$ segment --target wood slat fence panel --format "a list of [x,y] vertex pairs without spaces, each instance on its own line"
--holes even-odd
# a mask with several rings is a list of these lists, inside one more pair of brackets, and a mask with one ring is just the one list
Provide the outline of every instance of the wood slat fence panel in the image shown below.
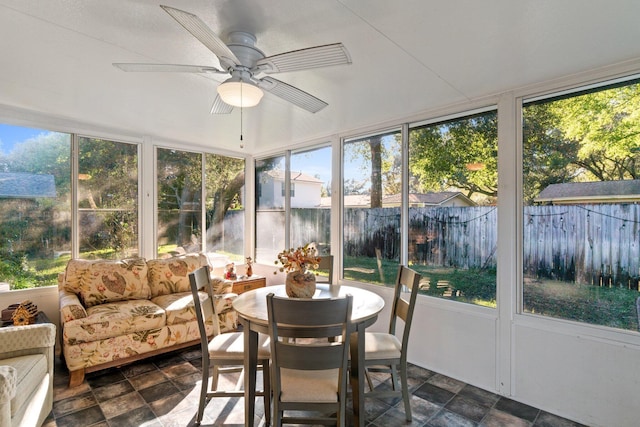
[[[524,208],[523,225],[523,268],[526,276],[605,286],[617,286],[637,290],[640,276],[640,204],[595,204],[591,205],[570,205],[528,206]],[[413,262],[436,266],[464,268],[496,268],[497,212],[495,207],[471,207],[410,208],[409,213],[409,259]],[[399,259],[400,208],[361,209],[351,208],[344,211],[344,229],[345,255],[374,257],[376,248],[380,249],[384,259]]]

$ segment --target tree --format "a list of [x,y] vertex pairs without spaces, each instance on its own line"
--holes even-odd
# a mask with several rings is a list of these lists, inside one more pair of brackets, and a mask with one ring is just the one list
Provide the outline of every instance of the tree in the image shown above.
[[368,173],[369,187],[366,182],[357,182],[351,178],[345,179],[345,194],[366,194],[368,189],[370,197],[370,208],[382,207],[382,198],[386,195],[399,193],[401,189],[400,169],[401,151],[399,132],[386,133],[348,142],[344,147],[345,157],[351,162],[357,162],[363,173]]
[[530,203],[547,185],[555,183],[636,179],[640,178],[640,85],[636,84],[602,89],[575,96],[527,105],[524,109],[524,153],[523,164],[525,200]]
[[[494,110],[486,113],[412,129],[409,136],[410,156],[410,172],[417,182],[412,190],[417,192],[449,190],[453,188],[464,191],[467,197],[472,198],[474,194],[480,194],[493,198],[497,197],[497,115]],[[480,165],[472,168],[471,165]]]

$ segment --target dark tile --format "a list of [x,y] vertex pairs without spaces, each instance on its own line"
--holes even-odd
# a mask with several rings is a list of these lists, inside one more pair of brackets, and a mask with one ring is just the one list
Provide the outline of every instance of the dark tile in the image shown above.
[[456,395],[450,391],[441,388],[436,386],[429,383],[425,383],[414,392],[415,395],[423,399],[428,400],[437,404],[444,405]]
[[110,420],[118,416],[147,405],[142,397],[137,392],[133,391],[102,403],[100,406],[106,418]]
[[[413,417],[419,420],[427,420],[434,416],[436,413],[442,409],[442,406],[414,395],[412,395],[410,401]],[[399,404],[398,408],[402,409],[404,408],[403,404]]]
[[112,369],[104,371],[100,371],[86,376],[86,380],[91,387],[95,388],[111,384],[125,380],[125,377],[120,370]]
[[199,369],[195,368],[193,365],[186,361],[181,362],[181,363],[162,368],[161,370],[168,378],[173,378],[193,373],[198,373]]
[[538,414],[539,410],[535,408],[525,404],[503,397],[501,397],[496,404],[495,408],[499,410],[516,416],[524,419],[530,422],[533,422]]
[[531,424],[527,421],[512,414],[507,413],[496,409],[491,409],[487,415],[478,426],[483,427],[529,427]]
[[129,381],[136,390],[141,390],[163,382],[166,382],[167,380],[166,376],[160,370],[156,369],[155,370],[147,372],[137,376],[129,378]]
[[427,380],[428,383],[449,391],[453,393],[458,393],[466,384],[462,382],[449,377],[445,376],[441,374],[435,374]]
[[132,364],[122,368],[122,373],[128,378],[134,377],[150,371],[158,370],[157,369],[156,365],[150,362],[146,363],[144,362],[140,363]]
[[109,420],[109,424],[113,426],[124,427],[138,427],[143,425],[146,427],[162,427],[162,424],[156,418],[153,412],[148,406],[144,406],[115,417]]
[[[153,411],[158,417],[169,414],[181,405],[185,399],[185,395],[181,393],[176,393],[151,402],[149,405]],[[196,405],[187,405],[197,408],[197,402],[192,402]]]
[[197,382],[202,380],[202,375],[199,371],[194,373],[183,376],[170,379],[181,391],[189,391],[197,387],[199,391],[201,385]]
[[86,427],[106,420],[99,406],[96,405],[61,417],[56,417],[56,425],[60,427],[62,426],[67,427]]
[[97,401],[91,392],[87,392],[81,395],[54,402],[53,409],[54,416],[57,418],[61,416],[97,405],[98,403]]
[[476,403],[482,406],[489,408],[493,406],[501,397],[498,395],[471,385],[466,385],[458,394],[458,395],[470,400],[472,400]]
[[445,409],[443,409],[431,419],[429,421],[425,426],[434,427],[474,427],[478,425],[476,423],[458,414],[449,411]]
[[94,395],[99,402],[103,402],[132,392],[134,389],[132,385],[127,381],[120,381],[120,382],[96,388],[93,391]]
[[173,354],[169,355],[165,355],[154,358],[153,362],[157,367],[161,369],[170,366],[182,363],[184,360],[180,355]]
[[150,387],[140,390],[139,391],[140,394],[147,403],[152,402],[161,399],[165,397],[179,392],[178,388],[169,381],[166,381],[159,384],[154,385]]
[[544,411],[540,411],[538,416],[534,423],[534,427],[585,427],[584,425],[558,416],[553,414],[548,413]]
[[444,407],[450,411],[456,413],[476,422],[480,422],[488,412],[489,408],[480,405],[473,401],[457,395]]

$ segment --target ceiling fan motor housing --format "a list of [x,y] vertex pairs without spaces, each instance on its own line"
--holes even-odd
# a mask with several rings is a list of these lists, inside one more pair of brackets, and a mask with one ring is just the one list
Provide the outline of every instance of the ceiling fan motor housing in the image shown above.
[[252,69],[255,65],[257,61],[265,57],[265,54],[255,46],[257,40],[255,36],[247,32],[239,31],[230,32],[227,38],[228,39],[227,46],[235,55],[242,65],[248,69]]

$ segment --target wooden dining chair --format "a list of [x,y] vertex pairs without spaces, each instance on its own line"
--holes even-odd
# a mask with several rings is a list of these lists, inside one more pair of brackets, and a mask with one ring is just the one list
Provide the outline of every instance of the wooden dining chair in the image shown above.
[[[218,390],[219,375],[224,373],[241,372],[244,361],[244,337],[242,332],[229,332],[221,334],[216,306],[216,299],[221,295],[214,295],[209,275],[209,269],[206,265],[189,274],[189,278],[194,302],[194,306],[200,334],[202,355],[202,378],[198,409],[195,424],[200,425],[202,421],[205,407],[213,397],[244,397],[244,392],[238,388],[231,390]],[[268,336],[260,333],[258,345],[258,365],[262,367],[263,375],[263,391],[255,393],[264,397],[265,418],[270,420],[270,387],[269,372],[270,348]],[[206,330],[206,323],[212,324],[215,332],[210,340],[207,335]],[[211,383],[209,387],[209,376],[210,366],[212,369]]]
[[[271,340],[272,370],[271,376],[273,395],[273,426],[280,427],[283,422],[298,424],[334,424],[346,426],[346,399],[347,393],[349,337],[353,329],[350,322],[353,299],[351,295],[339,298],[323,299],[300,299],[277,297],[270,293],[267,297],[267,307],[269,330]],[[341,341],[329,342],[326,338],[340,335]],[[285,415],[285,411],[296,411],[292,414]],[[311,411],[309,414],[299,411]]]
[[[400,266],[398,272],[394,289],[394,295],[388,333],[365,332],[365,373],[370,390],[363,395],[366,397],[394,397],[401,396],[404,402],[406,420],[410,422],[412,418],[407,380],[407,349],[413,314],[420,281],[422,276],[408,267]],[[391,374],[392,390],[375,390],[368,372],[383,372]],[[400,340],[396,335],[397,318],[403,320],[404,328]],[[403,293],[406,289],[409,293],[408,300],[403,297]],[[400,386],[397,382],[400,378]]]

